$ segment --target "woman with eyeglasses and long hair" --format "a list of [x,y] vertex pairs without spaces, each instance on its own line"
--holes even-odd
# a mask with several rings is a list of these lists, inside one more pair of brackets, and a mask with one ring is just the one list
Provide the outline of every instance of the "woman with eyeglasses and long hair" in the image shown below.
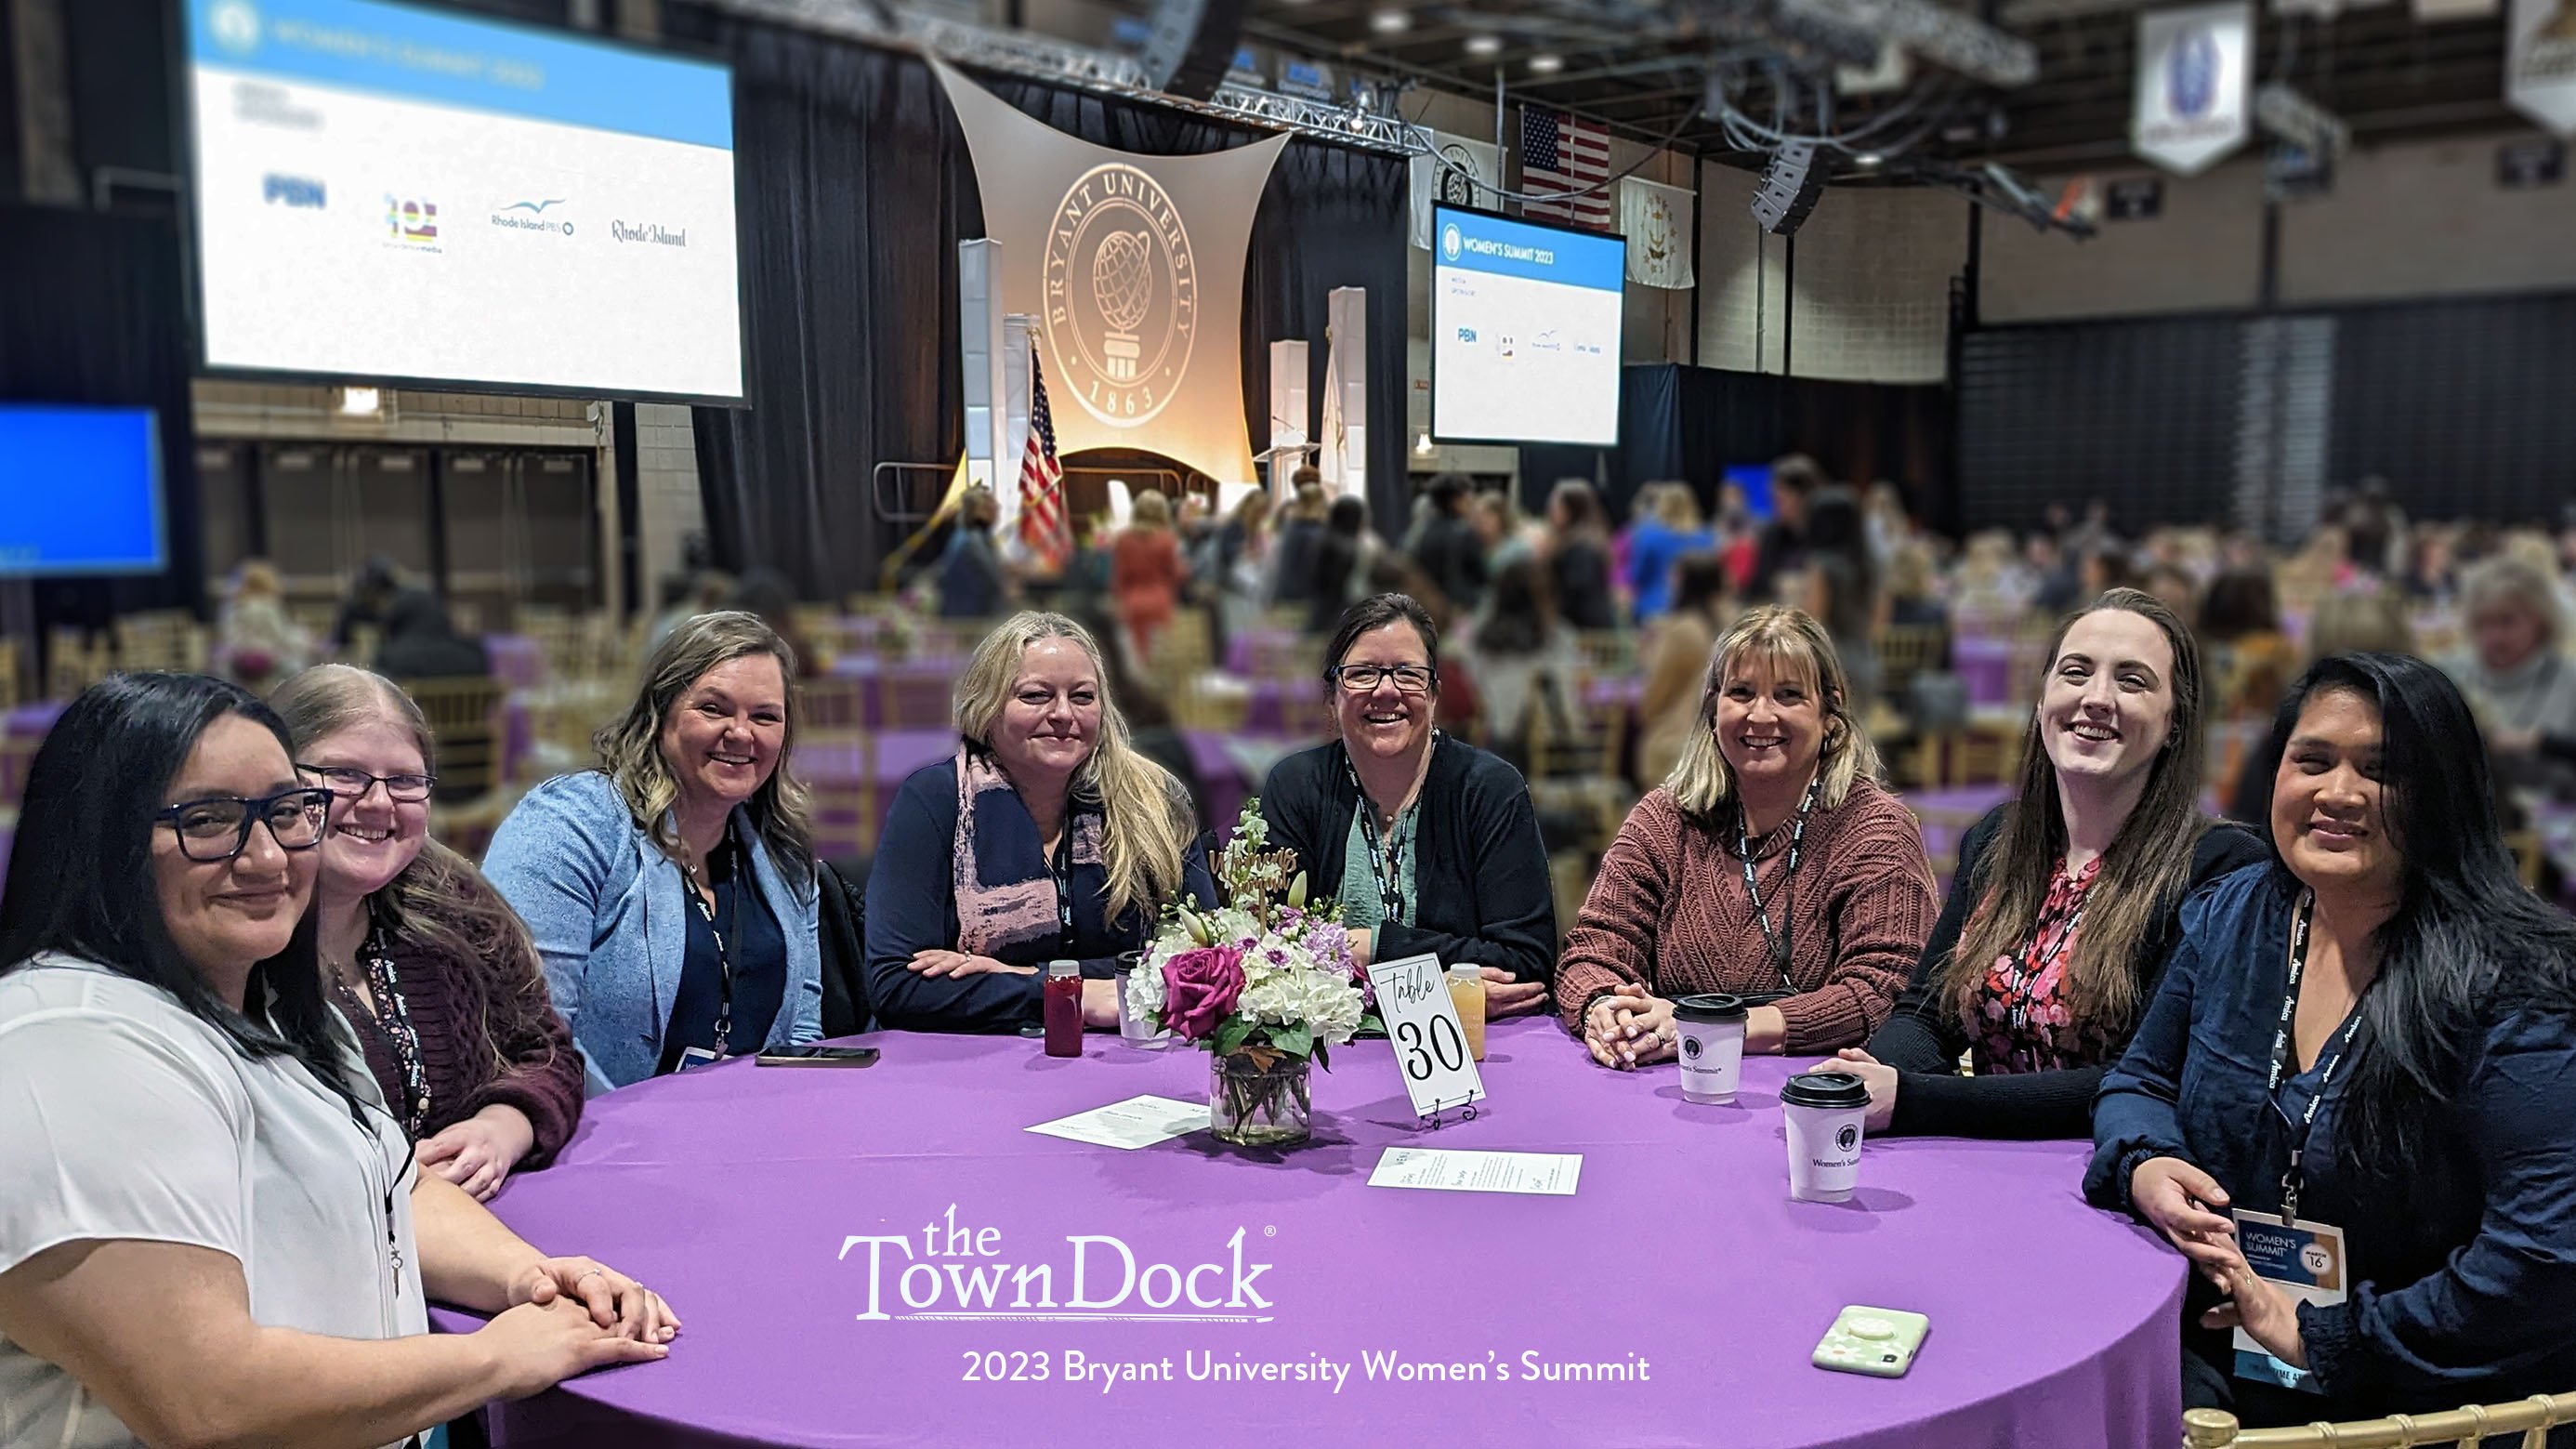
[[1259,801],[1273,847],[1295,853],[1315,895],[1337,897],[1360,962],[1433,954],[1445,965],[1472,963],[1483,968],[1488,1018],[1530,1013],[1545,1006],[1556,941],[1551,878],[1527,785],[1509,763],[1438,730],[1439,632],[1426,608],[1408,594],[1379,594],[1346,610],[1324,656],[1337,739],[1279,760],[1263,787]]
[[[2307,669],[2283,700],[2263,759],[2272,860],[2230,874],[2188,905],[2158,992],[2096,1102],[2088,1198],[2130,1212],[2172,1242],[2195,1269],[2183,1301],[2184,1401],[2264,1426],[2446,1409],[2568,1389],[2576,1376],[2576,958],[2576,922],[2522,888],[2496,822],[2488,765],[2469,706],[2441,670],[2411,657],[2370,653],[2329,656]],[[2275,1280],[2298,1276],[2333,1294],[2305,1302]]]
[[[68,707],[32,762],[0,912],[0,1411],[0,1445],[417,1444],[419,1434],[496,1398],[521,1398],[590,1368],[664,1358],[679,1325],[661,1299],[588,1257],[551,1257],[517,1237],[453,1182],[415,1169],[407,1137],[325,994],[309,909],[332,796],[296,772],[283,722],[238,685],[194,675],[113,676]],[[472,1334],[428,1334],[429,1298],[495,1316]]]
[[317,932],[325,994],[357,1033],[367,1065],[418,1147],[419,1164],[487,1201],[515,1170],[543,1168],[568,1140],[580,1116],[583,1074],[580,1056],[547,994],[542,968],[525,927],[471,862],[427,836],[434,742],[418,706],[388,679],[351,666],[330,663],[289,678],[270,698],[296,745],[298,770],[333,793],[318,857]]
[[497,830],[483,865],[489,880],[527,925],[544,965],[551,998],[586,1060],[586,1088],[594,1093],[761,1048],[809,1043],[821,1035],[820,891],[810,836],[808,791],[787,766],[795,740],[795,650],[759,615],[734,609],[684,621],[646,660],[641,689],[623,716],[598,733],[599,768],[546,781],[523,798]]
[[1848,689],[1830,637],[1812,615],[1771,604],[1746,613],[1719,638],[1708,662],[1697,728],[1669,778],[1634,807],[1611,844],[1567,944],[1555,987],[1557,1008],[1598,1064],[1624,1071],[1670,1059],[1678,1051],[1673,1002],[1686,994],[1721,993],[1748,998],[1747,1052],[1806,1052],[1857,1044],[1886,1019],[1931,928],[1936,909],[1931,872],[1911,813],[1878,783],[1879,756],[1850,711]]
[[1216,899],[1205,846],[1186,793],[1173,775],[1134,749],[1124,716],[1109,691],[1101,644],[1086,628],[1061,614],[1024,611],[1001,624],[979,644],[954,692],[958,752],[907,777],[891,807],[867,885],[866,972],[871,1003],[887,1027],[925,1031],[1005,1033],[1043,1020],[1042,970],[1051,959],[1080,961],[1085,1024],[1104,1029],[1117,1023],[1117,958],[1149,944],[1164,905],[1185,898],[1204,907]]
[[1869,1132],[2012,1138],[2081,1138],[2090,1134],[2093,1095],[2153,994],[2189,893],[2262,857],[2251,831],[2215,823],[2201,813],[2203,678],[2194,638],[2174,611],[2144,591],[2113,590],[2060,626],[2026,731],[2019,791],[1965,833],[1949,898],[1894,1013],[1862,1049],[1848,1048],[1818,1069],[1859,1075],[1870,1089]]

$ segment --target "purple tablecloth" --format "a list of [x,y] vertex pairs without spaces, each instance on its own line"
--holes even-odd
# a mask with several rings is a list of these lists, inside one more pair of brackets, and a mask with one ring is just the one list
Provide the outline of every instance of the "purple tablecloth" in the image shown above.
[[[1757,1060],[1734,1108],[1684,1105],[1671,1067],[1626,1076],[1596,1068],[1551,1022],[1523,1020],[1494,1027],[1483,1116],[1427,1133],[1415,1128],[1386,1046],[1355,1043],[1315,1083],[1317,1142],[1287,1155],[1236,1155],[1199,1134],[1131,1152],[1032,1135],[1025,1127],[1143,1093],[1202,1099],[1207,1058],[1193,1051],[1142,1053],[1095,1034],[1082,1060],[1052,1061],[1028,1040],[880,1035],[885,1061],[869,1070],[770,1070],[738,1062],[596,1098],[559,1166],[512,1179],[493,1208],[548,1252],[590,1252],[655,1286],[688,1325],[668,1361],[601,1373],[495,1413],[498,1445],[839,1445],[984,1441],[1098,1446],[1294,1436],[1299,1443],[1606,1443],[1765,1446],[2170,1446],[2177,1438],[2180,1259],[2136,1227],[2078,1200],[2084,1144],[1896,1140],[1867,1147],[1860,1194],[1846,1206],[1789,1202],[1777,1091],[1788,1064]],[[1580,1192],[1568,1198],[1371,1189],[1368,1175],[1387,1146],[1582,1152]],[[1924,1311],[1934,1327],[1909,1377],[1884,1381],[1816,1371],[1808,1354],[1846,1303]],[[1171,1382],[1065,1383],[1071,1356],[1089,1363],[1172,1363]],[[1642,1366],[1642,1382],[1530,1381],[1523,1369],[1569,1363]],[[1051,1265],[1047,1290],[1057,1320],[1011,1312],[1018,1266]],[[1134,1255],[1139,1293],[1067,1322],[1080,1252],[1085,1302],[1113,1300],[1124,1276],[1112,1238]],[[1483,1382],[1370,1376],[1378,1354],[1481,1373]],[[1277,1382],[1193,1382],[1211,1357],[1219,1366],[1286,1365]],[[947,1320],[977,1276],[1005,1278],[985,1317]],[[968,1382],[969,1365],[1034,1374],[1044,1354],[1046,1382]]]
[[544,684],[547,673],[547,661],[542,647],[533,637],[517,634],[494,633],[485,635],[484,640],[492,676],[509,689],[532,689]]
[[2002,637],[1961,635],[1952,642],[1952,667],[1961,678],[1971,705],[2007,704],[2011,701],[2012,640]]
[[858,691],[859,723],[869,730],[882,730],[897,722],[896,715],[908,727],[949,719],[952,709],[951,699],[956,680],[967,662],[964,658],[882,660],[873,654],[844,654],[832,661],[832,677],[851,681]]

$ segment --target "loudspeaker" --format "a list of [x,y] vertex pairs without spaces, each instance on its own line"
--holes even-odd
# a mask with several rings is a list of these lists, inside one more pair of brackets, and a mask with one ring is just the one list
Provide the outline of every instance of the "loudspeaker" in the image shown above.
[[1149,78],[1158,90],[1180,98],[1203,101],[1212,97],[1225,76],[1238,46],[1248,0],[1158,0],[1153,14],[1153,29],[1141,57]]
[[1825,183],[1823,169],[1816,165],[1815,148],[1809,141],[1784,142],[1765,170],[1762,185],[1751,205],[1752,214],[1768,233],[1786,236],[1794,233],[1817,204]]

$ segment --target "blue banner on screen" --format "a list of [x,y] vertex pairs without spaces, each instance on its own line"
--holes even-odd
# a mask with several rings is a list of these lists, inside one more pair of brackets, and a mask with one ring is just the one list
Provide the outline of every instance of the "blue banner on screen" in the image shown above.
[[721,65],[384,0],[185,0],[195,142],[193,188],[208,364],[214,368],[724,400],[742,397],[730,72]]
[[1564,230],[1443,206],[1434,212],[1432,420],[1434,436],[1450,440],[1609,445],[1617,443],[1625,244],[1619,236]]
[[153,410],[0,403],[0,576],[157,573],[168,566],[156,418]]

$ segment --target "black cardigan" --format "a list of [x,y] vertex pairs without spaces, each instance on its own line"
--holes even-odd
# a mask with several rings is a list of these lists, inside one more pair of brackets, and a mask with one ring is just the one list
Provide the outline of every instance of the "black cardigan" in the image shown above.
[[[1971,1045],[1967,1031],[1943,999],[1942,982],[1966,923],[1983,891],[1982,860],[2013,802],[1989,810],[1963,838],[1950,893],[1906,990],[1899,997],[1892,1015],[1866,1045],[1870,1055],[1901,1073],[1889,1134],[2022,1139],[2090,1137],[2092,1102],[2107,1065],[2049,1071],[1961,1076],[1956,1063]],[[2220,823],[2207,830],[2195,847],[2187,896],[2221,877],[2268,857],[2260,838],[2239,825]],[[2142,943],[2135,967],[2140,974],[2139,1002],[2153,998],[2179,930],[2181,899],[2176,899]]]
[[[1446,964],[1465,961],[1506,969],[1519,982],[1551,981],[1558,947],[1551,876],[1527,787],[1521,775],[1502,759],[1443,734],[1436,738],[1417,814],[1415,925],[1384,923],[1373,938],[1372,959],[1383,961],[1430,953]],[[1273,848],[1294,851],[1317,895],[1338,894],[1345,867],[1345,846],[1359,796],[1339,740],[1282,758],[1271,771],[1259,797]]]

